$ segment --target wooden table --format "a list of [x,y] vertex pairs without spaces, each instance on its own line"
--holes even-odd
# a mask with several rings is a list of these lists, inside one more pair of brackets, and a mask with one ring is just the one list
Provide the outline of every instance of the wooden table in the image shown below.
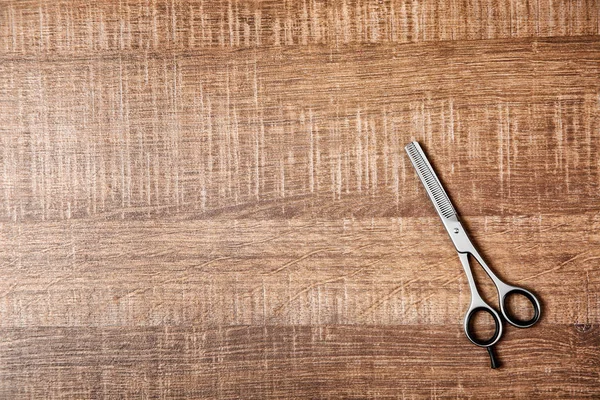
[[[220,398],[599,398],[600,390],[600,6],[595,0],[509,1],[354,0],[258,1],[9,1],[0,1],[0,398]],[[461,324],[471,296],[459,260],[402,148],[412,139],[421,142],[485,257],[504,279],[534,290],[543,302],[543,318],[533,329],[508,328],[497,349],[503,368],[491,371],[486,352],[467,342]],[[496,303],[490,283],[477,273],[487,297]]]

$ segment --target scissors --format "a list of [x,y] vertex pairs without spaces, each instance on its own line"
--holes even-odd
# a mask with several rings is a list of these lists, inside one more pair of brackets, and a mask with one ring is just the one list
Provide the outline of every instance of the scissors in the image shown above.
[[[471,301],[464,320],[464,330],[467,337],[473,344],[487,349],[491,362],[491,369],[499,366],[492,348],[500,339],[503,331],[502,323],[499,313],[482,299],[478,291],[471,269],[468,256],[470,255],[477,261],[494,283],[498,293],[501,314],[506,321],[517,328],[528,328],[535,324],[540,318],[540,304],[537,298],[528,290],[507,284],[497,277],[485,262],[471,241],[459,219],[454,207],[418,142],[412,142],[404,147],[426,191],[445,227],[455,247],[467,277],[471,293]],[[533,306],[533,317],[528,320],[521,320],[511,315],[506,304],[507,298],[513,295],[523,295]],[[477,338],[472,329],[472,320],[478,312],[487,312],[494,318],[495,332],[491,337],[484,339]]]

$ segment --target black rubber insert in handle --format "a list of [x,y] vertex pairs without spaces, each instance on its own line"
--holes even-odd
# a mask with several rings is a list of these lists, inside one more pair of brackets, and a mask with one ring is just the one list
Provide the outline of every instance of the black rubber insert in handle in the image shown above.
[[[466,329],[466,333],[469,339],[475,344],[482,347],[487,347],[495,343],[498,338],[500,331],[501,322],[497,316],[489,308],[483,307],[476,307],[469,311],[467,318]],[[483,340],[478,339],[471,330],[471,320],[478,311],[486,312],[492,316],[495,324],[495,331],[493,335],[489,339]]]
[[491,367],[493,369],[497,369],[500,365],[495,355],[495,353],[493,349],[493,346],[488,346],[486,348],[490,357]]
[[[505,294],[502,300],[502,307],[504,316],[508,322],[517,327],[522,328],[526,328],[531,326],[536,323],[540,316],[540,310],[539,305],[537,301],[533,295],[529,292],[520,288],[516,288],[511,290]],[[514,294],[525,296],[531,304],[534,310],[534,314],[532,318],[528,320],[521,320],[517,318],[510,314],[507,306],[506,305],[507,298],[511,295],[516,295]]]

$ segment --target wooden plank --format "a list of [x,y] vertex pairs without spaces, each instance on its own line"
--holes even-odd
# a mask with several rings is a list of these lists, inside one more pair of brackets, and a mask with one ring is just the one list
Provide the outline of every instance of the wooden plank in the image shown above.
[[[412,205],[423,195],[403,152],[403,145],[413,138],[422,141],[464,215],[568,214],[597,211],[600,167],[597,161],[600,114],[598,110],[600,42],[590,37],[543,41],[531,39],[394,46],[378,44],[358,51],[352,46],[334,51],[328,48],[244,50],[208,50],[199,54],[177,51],[166,53],[100,53],[77,58],[51,55],[26,59],[9,55],[0,65],[0,102],[0,122],[3,127],[0,184],[0,217],[7,221],[80,218],[111,214],[125,218],[162,215],[180,210],[214,214],[231,207],[251,207],[277,204],[266,217],[333,216],[351,213],[357,217],[424,215]],[[289,199],[305,198],[301,208],[285,207]]]
[[585,0],[574,3],[568,0],[492,2],[484,0],[438,2],[433,0],[414,2],[397,0],[377,1],[372,0],[298,1],[284,2],[273,0],[216,3],[200,0],[191,0],[176,2],[161,0],[151,2],[132,0],[116,3],[104,0],[91,3],[76,0],[46,1],[10,2],[1,10],[0,18],[7,22],[0,27],[0,49],[6,52],[25,53],[54,52],[94,52],[113,49],[122,50],[162,51],[168,49],[202,50],[208,47],[239,48],[320,45],[341,46],[349,44],[400,43],[431,41],[466,41],[470,40],[593,35],[599,35],[599,4],[593,0]]
[[[470,299],[469,289],[455,250],[437,217],[419,218],[317,221],[296,220],[238,220],[228,217],[220,220],[78,221],[5,225],[1,231],[0,326],[114,326],[180,324],[220,325],[403,324],[455,324],[462,320]],[[600,255],[600,220],[594,215],[564,217],[466,218],[475,239],[493,268],[508,281],[528,287],[539,295],[544,304],[544,323],[600,323],[598,262]],[[491,293],[490,281],[479,274],[483,285]],[[430,214],[433,206],[423,204]]]
[[460,325],[336,326],[289,327],[249,326],[211,328],[198,326],[74,328],[51,327],[2,329],[0,395],[9,398],[21,397],[126,398],[319,398],[533,398],[597,398],[599,393],[600,339],[599,326],[545,325],[531,330],[511,330],[498,346],[498,353],[506,367],[495,371],[487,367],[489,361],[486,352],[473,346],[463,335]]

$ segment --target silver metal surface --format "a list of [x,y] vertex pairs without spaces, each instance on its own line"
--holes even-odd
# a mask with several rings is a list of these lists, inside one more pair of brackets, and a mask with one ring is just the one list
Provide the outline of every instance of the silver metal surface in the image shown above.
[[405,148],[409,158],[426,190],[426,191],[458,252],[471,252],[474,248],[467,234],[459,220],[456,212],[447,194],[424,153],[420,146],[417,142],[411,142]]
[[[455,209],[442,185],[421,148],[417,142],[410,142],[405,149],[425,189],[449,235],[457,251],[467,277],[471,293],[471,302],[464,321],[464,328],[466,336],[475,344],[482,347],[489,347],[495,345],[502,335],[502,323],[498,312],[483,300],[478,291],[472,272],[469,260],[469,254],[478,262],[492,280],[497,289],[501,313],[505,320],[517,327],[523,328],[530,327],[538,321],[540,316],[540,304],[537,298],[530,292],[525,289],[509,285],[499,279],[487,265],[471,241],[459,219]],[[477,340],[472,334],[469,327],[470,321],[477,311],[485,311],[492,315],[496,324],[496,332],[488,341]],[[505,304],[507,296],[512,293],[523,295],[530,301],[534,309],[534,317],[528,321],[520,321],[510,316]]]
[[405,149],[423,184],[429,196],[442,220],[456,216],[456,212],[449,198],[446,193],[418,142],[412,142],[407,145]]

